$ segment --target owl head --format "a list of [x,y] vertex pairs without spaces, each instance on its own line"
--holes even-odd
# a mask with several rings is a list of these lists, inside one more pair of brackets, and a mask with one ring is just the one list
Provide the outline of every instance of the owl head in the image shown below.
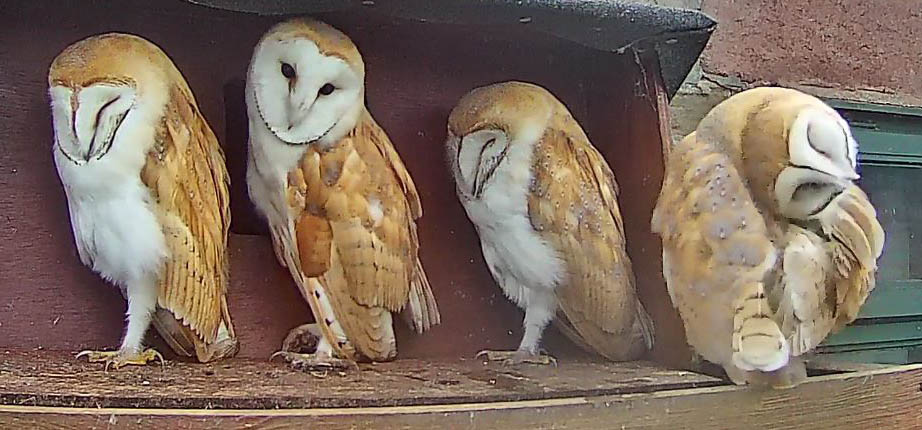
[[338,141],[355,126],[364,105],[364,63],[355,45],[345,34],[327,24],[306,18],[297,18],[274,25],[259,41],[249,65],[247,89],[249,118],[258,118],[271,134],[286,144],[303,145],[317,142],[330,143]]
[[764,206],[776,210],[783,216],[793,219],[810,219],[823,210],[855,180],[859,178],[856,169],[858,147],[845,120],[833,109],[818,99],[796,90],[772,87],[761,87],[742,92],[727,99],[712,110],[701,122],[696,132],[698,136],[723,147],[730,154],[734,154],[744,176],[749,180],[754,198]]
[[450,166],[454,171],[457,188],[462,197],[478,197],[493,177],[498,167],[508,156],[511,147],[533,144],[541,138],[550,119],[558,107],[566,110],[554,96],[542,87],[529,83],[509,81],[476,88],[461,98],[449,115],[446,151]]
[[56,148],[71,162],[80,165],[100,160],[110,154],[116,140],[123,142],[116,146],[116,152],[144,155],[144,149],[139,150],[134,146],[152,143],[150,138],[121,138],[127,134],[150,130],[158,123],[170,93],[170,85],[177,84],[188,90],[179,72],[163,51],[151,42],[134,35],[118,33],[109,33],[83,39],[65,48],[53,61],[49,70],[48,80]]

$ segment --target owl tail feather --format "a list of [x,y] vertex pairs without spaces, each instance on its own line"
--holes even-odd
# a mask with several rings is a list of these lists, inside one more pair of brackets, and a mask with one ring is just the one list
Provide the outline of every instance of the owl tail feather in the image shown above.
[[440,324],[440,313],[429,283],[426,275],[418,258],[416,259],[416,269],[410,287],[409,295],[406,307],[401,313],[403,320],[415,331],[420,334],[426,331],[433,326]]
[[239,343],[235,335],[225,301],[222,304],[222,319],[213,342],[207,343],[193,330],[176,318],[172,312],[158,306],[152,317],[152,322],[157,331],[175,353],[182,357],[193,357],[202,363],[210,362],[228,358],[235,356],[239,350]]
[[644,341],[645,346],[647,350],[652,350],[655,340],[655,328],[653,320],[639,299],[635,299],[636,314],[635,325],[635,331],[639,331]]
[[778,325],[772,317],[772,311],[764,290],[764,285],[760,282],[750,282],[743,287],[735,309],[732,343],[733,352],[732,357],[733,364],[743,370],[750,371],[757,370],[765,372],[772,372],[787,365],[790,357],[790,347],[788,342],[784,337]]

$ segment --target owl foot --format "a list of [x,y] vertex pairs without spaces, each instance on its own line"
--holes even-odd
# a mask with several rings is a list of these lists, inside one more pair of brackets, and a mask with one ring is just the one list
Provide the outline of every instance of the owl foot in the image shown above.
[[351,360],[332,357],[314,354],[305,354],[286,351],[279,351],[270,356],[270,361],[277,356],[282,357],[289,365],[292,369],[309,372],[336,370],[342,371],[352,369],[359,370],[357,363]]
[[554,357],[542,352],[533,353],[521,350],[509,351],[502,351],[482,350],[476,356],[476,358],[483,358],[487,361],[500,361],[505,365],[510,366],[522,364],[557,365],[557,361]]
[[77,354],[75,358],[86,356],[89,362],[101,362],[105,363],[105,370],[107,371],[111,365],[115,370],[128,365],[144,365],[159,360],[161,365],[164,366],[164,360],[161,354],[156,350],[149,348],[139,353],[133,354],[121,351],[99,351],[85,350]]
[[304,324],[291,329],[282,344],[282,351],[297,352],[315,352],[322,336],[319,327],[315,324],[310,324]]
[[239,341],[235,338],[228,338],[212,344],[209,348],[213,352],[209,361],[212,362],[234,357],[239,351]]

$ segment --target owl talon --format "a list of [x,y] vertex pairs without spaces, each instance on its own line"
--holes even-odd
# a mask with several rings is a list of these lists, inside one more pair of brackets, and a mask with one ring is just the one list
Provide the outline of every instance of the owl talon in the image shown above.
[[557,366],[557,359],[543,352],[533,353],[518,350],[512,351],[502,351],[482,350],[474,357],[479,358],[483,358],[485,362],[499,361],[508,366],[513,366],[523,364],[552,365]]
[[346,359],[342,359],[326,356],[319,356],[315,354],[304,354],[291,352],[282,350],[272,354],[269,359],[270,361],[276,357],[280,357],[287,362],[292,369],[308,372],[338,370],[342,371],[354,369],[359,370],[357,363],[351,360]]
[[321,335],[318,325],[313,324],[304,324],[290,330],[283,342],[282,347],[282,351],[295,352],[303,353],[304,352],[315,352],[320,341]]
[[142,366],[158,360],[163,368],[165,361],[160,353],[154,349],[150,348],[135,355],[129,355],[121,351],[101,351],[85,350],[78,353],[75,357],[77,359],[86,356],[89,362],[100,362],[105,363],[104,371],[108,371],[110,366],[116,370],[122,367],[130,365],[137,365]]

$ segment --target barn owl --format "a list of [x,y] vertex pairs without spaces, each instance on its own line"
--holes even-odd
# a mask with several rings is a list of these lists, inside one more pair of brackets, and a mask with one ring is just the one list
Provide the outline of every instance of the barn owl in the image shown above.
[[683,318],[688,342],[700,356],[723,367],[732,381],[780,388],[794,386],[807,377],[802,356],[823,341],[829,333],[853,321],[874,285],[877,258],[881,255],[885,236],[868,197],[855,185],[857,145],[846,122],[832,109],[814,97],[789,89],[764,87],[745,91],[717,105],[669,155],[666,176],[652,219],[653,229],[663,240],[663,269],[672,301]]
[[[324,23],[299,17],[276,25],[263,36],[255,49],[248,73],[246,96],[249,121],[249,152],[247,178],[249,194],[259,213],[268,221],[277,258],[289,271],[310,306],[316,323],[293,328],[279,353],[293,365],[305,368],[349,368],[359,359],[378,361],[393,359],[397,353],[391,314],[398,311],[419,334],[440,321],[437,306],[418,256],[417,220],[423,213],[415,185],[390,140],[368,112],[364,103],[364,64],[358,49],[346,35]],[[318,337],[313,354],[295,354],[297,340],[310,335]]]
[[239,350],[225,296],[228,279],[226,244],[230,219],[224,155],[184,79],[167,55],[152,43],[135,35],[112,33],[87,38],[68,47],[54,59],[48,75],[54,133],[53,157],[66,195],[75,242],[81,262],[119,288],[128,302],[126,334],[118,351],[84,351],[77,355],[108,366],[141,365],[162,357],[155,349],[144,349],[141,343],[151,321],[177,354],[194,357],[203,362],[233,356]]
[[617,200],[618,188],[610,168],[564,105],[543,87],[521,82],[505,82],[475,89],[463,97],[449,115],[446,149],[458,196],[479,235],[483,256],[493,277],[508,298],[525,310],[523,339],[516,351],[482,351],[480,355],[509,364],[520,363],[550,364],[556,360],[538,349],[544,328],[557,315],[556,324],[570,339],[585,349],[615,361],[634,359],[653,345],[653,324],[636,295],[630,260],[624,248],[624,232]]

